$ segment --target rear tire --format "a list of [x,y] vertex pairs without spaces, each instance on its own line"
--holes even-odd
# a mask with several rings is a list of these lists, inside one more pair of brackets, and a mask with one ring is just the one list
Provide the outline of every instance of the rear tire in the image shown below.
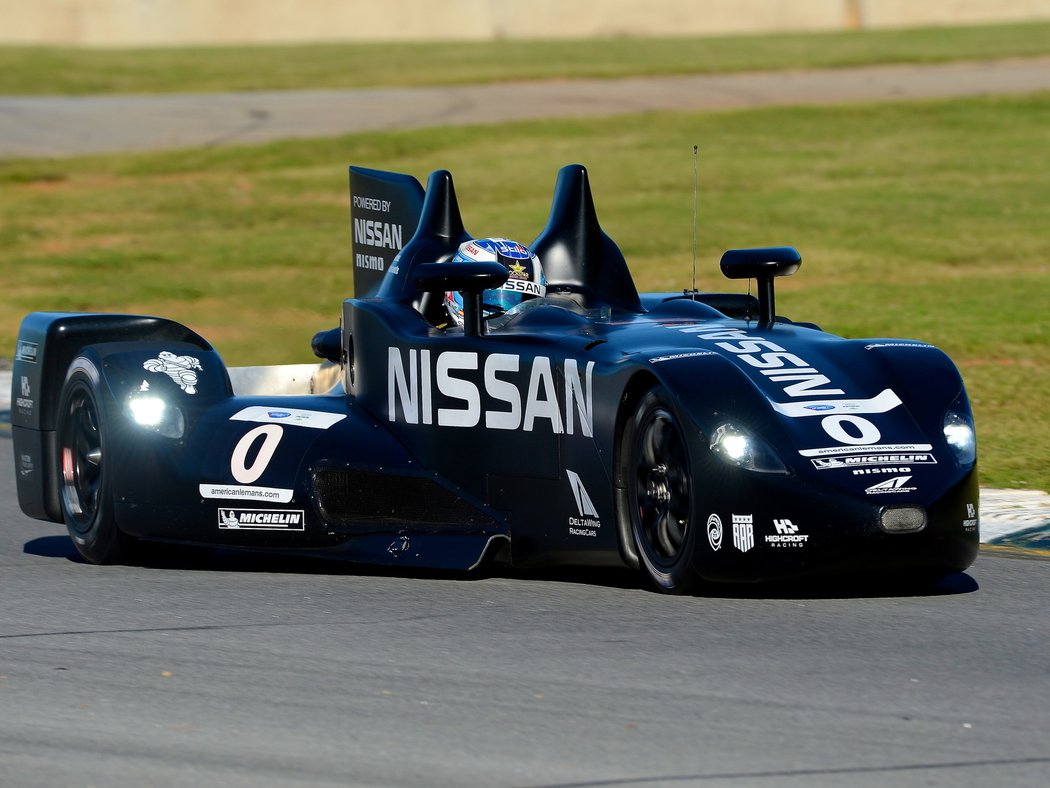
[[132,540],[117,528],[114,515],[110,476],[107,466],[108,430],[98,368],[91,359],[81,355],[71,363],[60,398],[57,422],[60,498],[62,513],[70,536],[79,553],[86,561],[96,564],[118,563],[127,557]]
[[626,424],[621,453],[624,480],[627,487],[628,516],[640,563],[657,589],[665,593],[684,594],[694,586],[696,577],[692,564],[697,528],[692,516],[693,487],[687,444],[669,395],[663,387],[655,386],[641,397],[634,414]]

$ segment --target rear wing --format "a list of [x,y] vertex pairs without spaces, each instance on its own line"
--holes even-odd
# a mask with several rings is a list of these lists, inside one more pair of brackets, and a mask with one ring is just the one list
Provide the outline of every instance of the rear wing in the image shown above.
[[374,296],[395,257],[416,231],[424,199],[424,189],[416,179],[409,175],[349,166],[349,182],[351,197],[351,221],[354,285],[354,297],[361,298]]

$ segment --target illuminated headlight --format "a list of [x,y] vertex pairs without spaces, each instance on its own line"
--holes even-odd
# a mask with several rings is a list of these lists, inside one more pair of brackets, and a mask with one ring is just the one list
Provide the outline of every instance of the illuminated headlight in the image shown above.
[[770,447],[764,441],[741,428],[729,423],[717,426],[713,433],[710,442],[710,449],[725,462],[744,469],[758,472],[786,474],[787,469]]
[[946,442],[953,452],[961,466],[971,466],[976,460],[976,440],[972,418],[954,411],[949,411],[945,416],[943,424],[943,432]]
[[185,424],[183,414],[178,407],[168,405],[162,398],[150,395],[133,397],[127,402],[132,420],[140,426],[151,429],[166,437],[173,438],[181,438],[184,432]]

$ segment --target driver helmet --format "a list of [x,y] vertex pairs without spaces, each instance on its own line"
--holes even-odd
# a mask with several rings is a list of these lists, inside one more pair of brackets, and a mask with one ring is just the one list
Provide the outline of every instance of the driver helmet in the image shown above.
[[[482,299],[484,313],[489,316],[502,314],[528,299],[545,296],[546,290],[546,279],[537,256],[525,245],[506,238],[485,238],[462,243],[450,262],[487,261],[500,262],[508,268],[510,276],[501,288],[484,291]],[[452,321],[458,325],[463,325],[463,296],[458,292],[448,292],[445,296],[445,304]]]

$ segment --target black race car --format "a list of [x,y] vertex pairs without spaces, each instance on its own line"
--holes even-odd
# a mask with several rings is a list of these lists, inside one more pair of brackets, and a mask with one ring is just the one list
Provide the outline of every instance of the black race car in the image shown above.
[[[100,563],[124,560],[140,542],[169,542],[303,553],[377,564],[468,570],[490,560],[525,566],[560,564],[638,566],[662,591],[683,592],[695,581],[747,581],[870,570],[908,578],[941,576],[968,568],[978,549],[978,490],[974,426],[962,379],[945,353],[919,340],[845,339],[775,315],[774,280],[799,269],[800,255],[790,247],[730,250],[720,266],[729,279],[756,279],[758,296],[691,292],[638,294],[620,250],[599,226],[585,168],[572,164],[559,172],[549,222],[532,245],[547,276],[547,293],[503,314],[487,314],[482,293],[505,282],[509,271],[495,262],[447,262],[470,236],[464,229],[449,172],[434,172],[425,190],[411,176],[350,167],[356,298],[343,301],[341,327],[317,334],[312,345],[324,362],[304,376],[302,366],[228,370],[206,339],[169,319],[109,314],[31,313],[21,324],[14,369],[13,436],[20,506],[31,517],[64,522],[84,559]],[[444,326],[442,298],[449,290],[463,294],[464,324]]]

